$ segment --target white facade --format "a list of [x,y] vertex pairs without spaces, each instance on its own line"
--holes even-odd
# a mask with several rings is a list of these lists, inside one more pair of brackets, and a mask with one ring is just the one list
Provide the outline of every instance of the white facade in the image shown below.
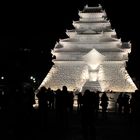
[[54,61],[54,65],[43,81],[41,85],[46,87],[46,88],[50,87],[54,90],[61,89],[64,85],[68,87],[68,90],[76,90],[83,91],[88,88],[88,89],[96,91],[98,90],[101,91],[126,92],[133,92],[137,89],[135,85],[127,72],[125,68],[126,66],[126,61],[128,61],[128,55],[131,51],[131,46],[130,42],[121,42],[121,40],[116,38],[116,32],[113,30],[111,28],[110,22],[106,20],[106,15],[105,11],[103,11],[101,6],[97,7],[91,7],[85,6],[83,11],[79,11],[80,21],[74,21],[73,24],[76,30],[67,30],[66,34],[70,37],[69,38],[63,39],[56,43],[54,50],[51,51],[56,57]]

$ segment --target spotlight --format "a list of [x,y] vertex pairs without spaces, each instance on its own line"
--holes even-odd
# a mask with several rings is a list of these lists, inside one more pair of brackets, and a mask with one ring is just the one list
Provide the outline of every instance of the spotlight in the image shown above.
[[1,80],[4,80],[4,76],[1,76]]
[[32,76],[30,76],[31,81],[33,79],[35,78]]

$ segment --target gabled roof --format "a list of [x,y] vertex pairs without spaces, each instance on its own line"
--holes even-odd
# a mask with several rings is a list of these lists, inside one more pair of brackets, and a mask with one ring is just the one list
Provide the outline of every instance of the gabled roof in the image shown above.
[[90,64],[92,65],[101,63],[103,60],[104,62],[105,56],[100,53],[95,49],[92,49],[89,53],[83,56],[84,61],[85,61]]

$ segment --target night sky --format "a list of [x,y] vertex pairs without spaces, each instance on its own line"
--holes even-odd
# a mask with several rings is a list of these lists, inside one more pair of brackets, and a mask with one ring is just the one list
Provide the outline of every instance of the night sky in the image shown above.
[[30,3],[25,1],[16,3],[18,2],[2,3],[0,5],[0,46],[0,72],[1,76],[5,76],[8,81],[16,82],[23,81],[28,79],[30,75],[35,75],[41,82],[49,70],[52,65],[51,58],[51,50],[59,39],[67,37],[65,33],[66,29],[73,29],[72,22],[74,20],[79,20],[78,9],[82,10],[85,4],[89,3],[89,6],[93,6],[101,3],[104,9],[106,10],[108,18],[110,21],[113,29],[115,28],[118,38],[120,38],[124,41],[131,41],[132,45],[132,52],[130,56],[130,60],[127,67],[128,71],[132,77],[136,77],[140,81],[139,67],[139,54],[140,56],[139,35],[140,25],[138,21],[140,17],[139,12],[139,3],[135,0],[130,0],[126,2],[122,2],[122,0],[68,0],[56,2],[56,0],[48,0],[41,2],[39,1]]

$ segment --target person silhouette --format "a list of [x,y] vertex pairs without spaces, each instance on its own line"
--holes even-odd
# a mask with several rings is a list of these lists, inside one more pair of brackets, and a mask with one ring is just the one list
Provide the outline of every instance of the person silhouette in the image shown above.
[[118,107],[118,113],[121,114],[122,114],[123,108],[123,93],[120,93],[117,99]]
[[47,99],[48,101],[48,96],[46,90],[46,88],[45,87],[41,87],[39,91],[36,96],[37,96],[39,105],[38,111],[39,109],[40,122],[42,130],[43,129],[46,127],[47,123],[48,109],[48,104]]
[[101,104],[100,104],[102,108],[102,113],[103,117],[106,117],[106,113],[108,105],[109,98],[108,97],[104,91],[101,97]]
[[90,92],[90,90],[85,90],[82,101],[83,101],[82,103],[81,110],[82,114],[81,112],[82,116],[82,121],[83,135],[85,140],[86,140],[90,139],[88,138],[95,139],[96,135],[95,126],[95,101],[94,103],[95,98],[94,100],[95,97],[93,92]]

